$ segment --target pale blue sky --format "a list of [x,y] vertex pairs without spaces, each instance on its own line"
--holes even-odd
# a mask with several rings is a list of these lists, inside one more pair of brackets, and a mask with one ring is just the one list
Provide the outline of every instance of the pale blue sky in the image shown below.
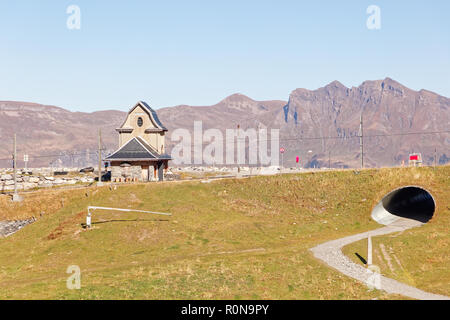
[[[426,88],[450,98],[450,1],[355,0],[337,1],[233,1],[143,1],[57,0],[17,1],[0,1],[0,100],[17,100],[57,105],[73,110],[88,112],[103,109],[117,109],[126,110],[138,100],[145,100],[156,108],[180,104],[211,105],[231,94],[239,92],[257,100],[274,99],[287,100],[290,92],[299,87],[315,89],[337,79],[347,86],[357,86],[363,81],[390,77],[415,90]],[[73,3],[81,8],[81,30],[70,30],[66,27],[67,7]],[[373,4],[381,7],[381,30],[368,30],[366,8]]]

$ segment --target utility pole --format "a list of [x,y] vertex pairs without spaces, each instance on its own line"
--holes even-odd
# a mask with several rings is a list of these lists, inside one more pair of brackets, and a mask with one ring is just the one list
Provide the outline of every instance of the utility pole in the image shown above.
[[309,164],[309,169],[313,168],[312,167],[312,156],[311,156],[313,151],[311,150],[308,151],[308,156],[309,162],[308,160]]
[[17,193],[17,175],[16,171],[17,163],[17,156],[16,151],[17,153],[16,144],[16,134],[14,134],[13,151],[13,170],[14,188],[14,197]]
[[[259,149],[260,141],[258,144],[258,148],[257,161],[256,165],[257,171],[260,166],[260,154]],[[257,136],[258,134],[258,139],[259,139],[261,124],[258,120],[257,128],[258,130]]]
[[238,124],[237,127],[237,162],[238,168],[237,166],[238,171],[238,175],[240,172],[240,167],[239,163],[240,159],[240,141],[239,143],[240,135],[240,124]]
[[436,170],[437,162],[437,148],[435,148],[434,157],[434,166]]
[[13,151],[13,168],[14,186],[14,192],[12,200],[14,202],[18,202],[22,200],[17,192],[17,175],[16,171],[17,165],[17,155],[16,138],[16,134],[14,134]]
[[371,266],[372,264],[372,240],[371,236],[368,236],[368,247],[367,262],[368,266]]
[[71,169],[75,168],[74,167],[74,160],[75,152],[69,152],[69,154],[71,161]]
[[98,181],[97,186],[103,186],[102,179],[101,181],[102,169],[102,162],[101,145],[101,130],[99,127],[98,134],[98,152],[99,156],[98,161]]
[[360,144],[360,151],[361,165],[361,169],[364,168],[364,156],[363,139],[363,121],[362,114],[361,112],[360,119],[360,126],[359,130]]
[[331,162],[330,155],[331,151],[329,149],[328,155],[328,159],[329,169],[331,169]]

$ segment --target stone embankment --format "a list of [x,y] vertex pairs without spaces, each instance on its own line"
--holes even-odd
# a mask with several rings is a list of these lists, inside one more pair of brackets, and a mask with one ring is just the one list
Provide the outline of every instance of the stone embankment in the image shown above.
[[[96,174],[91,172],[87,173],[82,173],[79,168],[36,168],[27,170],[19,170],[16,172],[17,190],[20,191],[64,185],[70,185],[92,183],[96,181]],[[164,173],[164,180],[168,181],[180,179],[179,173],[198,173],[203,174],[210,173],[234,175],[272,175],[280,173],[292,173],[305,171],[300,167],[292,168],[284,168],[280,170],[279,166],[257,167],[224,167],[204,166],[188,167],[181,167],[171,168]],[[14,191],[14,177],[11,169],[0,169],[0,192],[8,193]]]
[[[26,190],[41,187],[51,187],[59,185],[73,185],[77,183],[89,183],[94,182],[94,177],[73,176],[69,177],[47,176],[27,175],[17,174],[17,191]],[[0,175],[0,191],[10,191],[14,190],[14,179],[12,174],[7,173]]]
[[[17,186],[17,190],[21,191],[26,190],[43,187],[51,187],[61,185],[73,185],[79,183],[91,183],[95,181],[95,177],[91,174],[80,173],[77,171],[73,171],[65,175],[55,175],[55,170],[50,170],[43,168],[38,169],[31,169],[27,171],[18,170],[16,174]],[[11,169],[0,170],[0,192],[10,192],[14,190],[14,177]],[[64,169],[58,171],[68,173]]]
[[33,223],[37,219],[33,218],[27,220],[9,221],[0,221],[0,238],[2,237],[6,237],[16,232],[27,225]]

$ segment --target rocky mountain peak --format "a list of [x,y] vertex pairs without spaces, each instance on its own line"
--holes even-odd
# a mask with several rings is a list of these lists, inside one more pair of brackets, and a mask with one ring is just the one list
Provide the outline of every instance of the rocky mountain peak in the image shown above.
[[239,93],[235,93],[225,98],[218,103],[220,105],[230,105],[246,103],[254,103],[255,101],[247,96]]
[[[367,166],[383,166],[398,165],[407,158],[410,151],[421,152],[427,162],[434,157],[434,148],[438,149],[438,159],[447,159],[450,140],[448,134],[399,136],[388,134],[409,132],[447,130],[450,122],[450,99],[425,90],[414,91],[389,78],[381,80],[366,81],[357,87],[347,88],[336,80],[317,90],[296,89],[289,95],[289,101],[256,101],[242,94],[234,94],[211,106],[198,107],[186,105],[157,109],[158,116],[170,132],[166,141],[169,153],[172,145],[169,135],[177,128],[192,129],[194,121],[202,121],[204,129],[217,128],[223,131],[240,123],[242,128],[255,128],[261,126],[280,130],[280,141],[286,149],[285,165],[292,164],[296,156],[305,157],[304,150],[310,150],[316,164],[327,163],[330,151],[333,162],[338,166],[358,166],[359,146],[357,137],[359,126],[359,115],[363,112],[365,135],[384,135],[367,141],[366,160]],[[121,124],[126,112],[108,111],[90,113],[72,112],[60,108],[23,102],[1,101],[0,106],[0,133],[3,138],[0,142],[0,158],[10,158],[13,133],[17,133],[19,149],[26,150],[31,155],[47,156],[65,152],[86,153],[86,149],[93,150],[97,149],[97,128],[102,127],[102,141],[109,150],[116,150],[118,138],[115,128]],[[43,157],[35,160],[29,165],[46,166],[57,158]],[[81,155],[75,162],[81,165],[86,157]],[[2,161],[0,166],[9,166],[11,161]],[[333,139],[315,139],[318,137],[333,137]],[[315,138],[301,140],[302,136]]]
[[336,80],[333,81],[327,85],[326,84],[325,88],[330,89],[347,89],[347,87],[340,82]]

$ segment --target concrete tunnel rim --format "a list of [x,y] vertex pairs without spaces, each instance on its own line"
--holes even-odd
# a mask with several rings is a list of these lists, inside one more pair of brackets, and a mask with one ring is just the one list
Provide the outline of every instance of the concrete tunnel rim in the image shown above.
[[[380,198],[372,208],[370,213],[371,219],[380,224],[388,225],[389,223],[386,224],[376,220],[373,215],[374,212],[377,206],[382,205],[383,200],[389,195],[395,192],[405,188],[416,188],[426,192],[431,198],[434,204],[434,208],[432,216],[430,218],[425,224],[431,221],[435,216],[438,206],[438,204],[432,193],[423,186],[417,185],[402,185],[404,186],[397,187],[386,193]],[[397,216],[389,212],[385,209],[385,211],[389,213],[392,216],[397,217],[396,220],[402,217],[398,216]]]
[[388,195],[396,191],[400,190],[404,188],[409,188],[409,187],[413,188],[417,188],[425,191],[430,195],[432,199],[435,204],[436,209],[437,207],[437,203],[433,196],[431,192],[424,188],[424,187],[416,185],[406,185],[404,186],[395,188],[390,191],[389,191],[382,196],[381,200],[380,200],[373,206],[371,211]]

